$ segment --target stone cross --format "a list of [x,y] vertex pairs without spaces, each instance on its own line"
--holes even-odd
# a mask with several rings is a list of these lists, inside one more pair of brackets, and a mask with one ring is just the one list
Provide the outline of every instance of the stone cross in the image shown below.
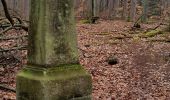
[[91,77],[83,68],[79,63],[78,58],[77,45],[74,16],[74,0],[31,0],[30,21],[29,33],[28,54],[28,64],[18,73],[17,78],[17,100],[91,100],[91,89],[92,91]]

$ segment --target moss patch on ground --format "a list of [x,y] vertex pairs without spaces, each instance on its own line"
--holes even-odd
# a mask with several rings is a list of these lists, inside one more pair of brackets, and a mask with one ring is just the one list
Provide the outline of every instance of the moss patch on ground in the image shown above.
[[163,34],[164,33],[160,30],[152,30],[144,34],[148,37],[154,37],[154,36],[159,34]]
[[89,19],[84,19],[80,20],[80,23],[83,24],[90,24],[91,22],[91,20]]

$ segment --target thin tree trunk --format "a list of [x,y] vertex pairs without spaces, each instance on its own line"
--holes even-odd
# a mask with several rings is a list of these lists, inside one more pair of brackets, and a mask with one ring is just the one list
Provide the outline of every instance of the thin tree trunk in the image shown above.
[[148,7],[148,0],[142,0],[143,10],[142,18],[142,22],[146,22],[147,20],[147,15],[148,11],[147,13]]
[[5,14],[6,18],[8,19],[12,26],[13,24],[14,26],[14,22],[12,18],[9,13],[7,6],[6,0],[1,0]]
[[126,20],[127,18],[127,14],[128,4],[128,0],[123,0],[123,9],[122,18]]
[[131,4],[130,15],[131,21],[135,22],[136,13],[136,9],[137,1],[135,0],[131,0]]

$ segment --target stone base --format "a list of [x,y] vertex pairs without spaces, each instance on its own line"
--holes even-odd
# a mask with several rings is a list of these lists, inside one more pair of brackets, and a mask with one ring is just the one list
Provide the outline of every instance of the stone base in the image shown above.
[[27,65],[22,71],[18,73],[17,78],[17,100],[91,100],[92,85],[91,76],[80,66],[82,65],[66,65],[53,68],[40,68],[40,66],[33,66]]

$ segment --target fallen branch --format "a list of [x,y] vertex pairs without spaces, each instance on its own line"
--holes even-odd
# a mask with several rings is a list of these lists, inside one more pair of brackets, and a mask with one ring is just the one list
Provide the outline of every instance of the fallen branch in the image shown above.
[[120,40],[122,39],[129,38],[133,38],[133,36],[116,36],[112,37],[112,38]]
[[158,28],[162,25],[164,24],[161,23],[159,24],[154,28],[152,29],[155,30]]
[[170,43],[170,39],[151,39],[149,40],[145,42],[165,42]]
[[162,23],[159,24],[153,28],[149,28],[143,33],[146,33],[150,31],[158,29],[161,25],[166,25]]
[[28,32],[28,27],[24,25],[20,24],[15,24],[14,26],[10,26],[8,27],[7,25],[4,27],[7,27],[6,29],[0,32],[0,34],[2,34],[12,29],[20,28],[27,32]]
[[11,26],[11,24],[2,24],[1,23],[0,28],[4,29]]
[[21,24],[16,24],[18,25],[14,25],[14,27],[19,27],[26,31],[27,33],[28,31],[28,26]]
[[22,20],[18,17],[14,17],[12,18],[16,18],[19,22],[18,26],[16,23],[14,26],[15,27],[20,27],[24,30],[28,32],[28,26],[24,24],[23,20]]
[[17,91],[15,89],[7,86],[3,84],[0,84],[0,89],[10,91],[15,93]]
[[0,52],[5,52],[18,50],[27,50],[27,46],[19,46],[21,47],[16,47],[7,49],[3,49],[1,48]]
[[21,38],[28,37],[28,35],[21,35],[21,36],[9,37],[0,37],[0,40],[8,40],[17,39]]
[[0,32],[0,35],[14,28],[15,27],[11,26],[9,27],[4,30]]

